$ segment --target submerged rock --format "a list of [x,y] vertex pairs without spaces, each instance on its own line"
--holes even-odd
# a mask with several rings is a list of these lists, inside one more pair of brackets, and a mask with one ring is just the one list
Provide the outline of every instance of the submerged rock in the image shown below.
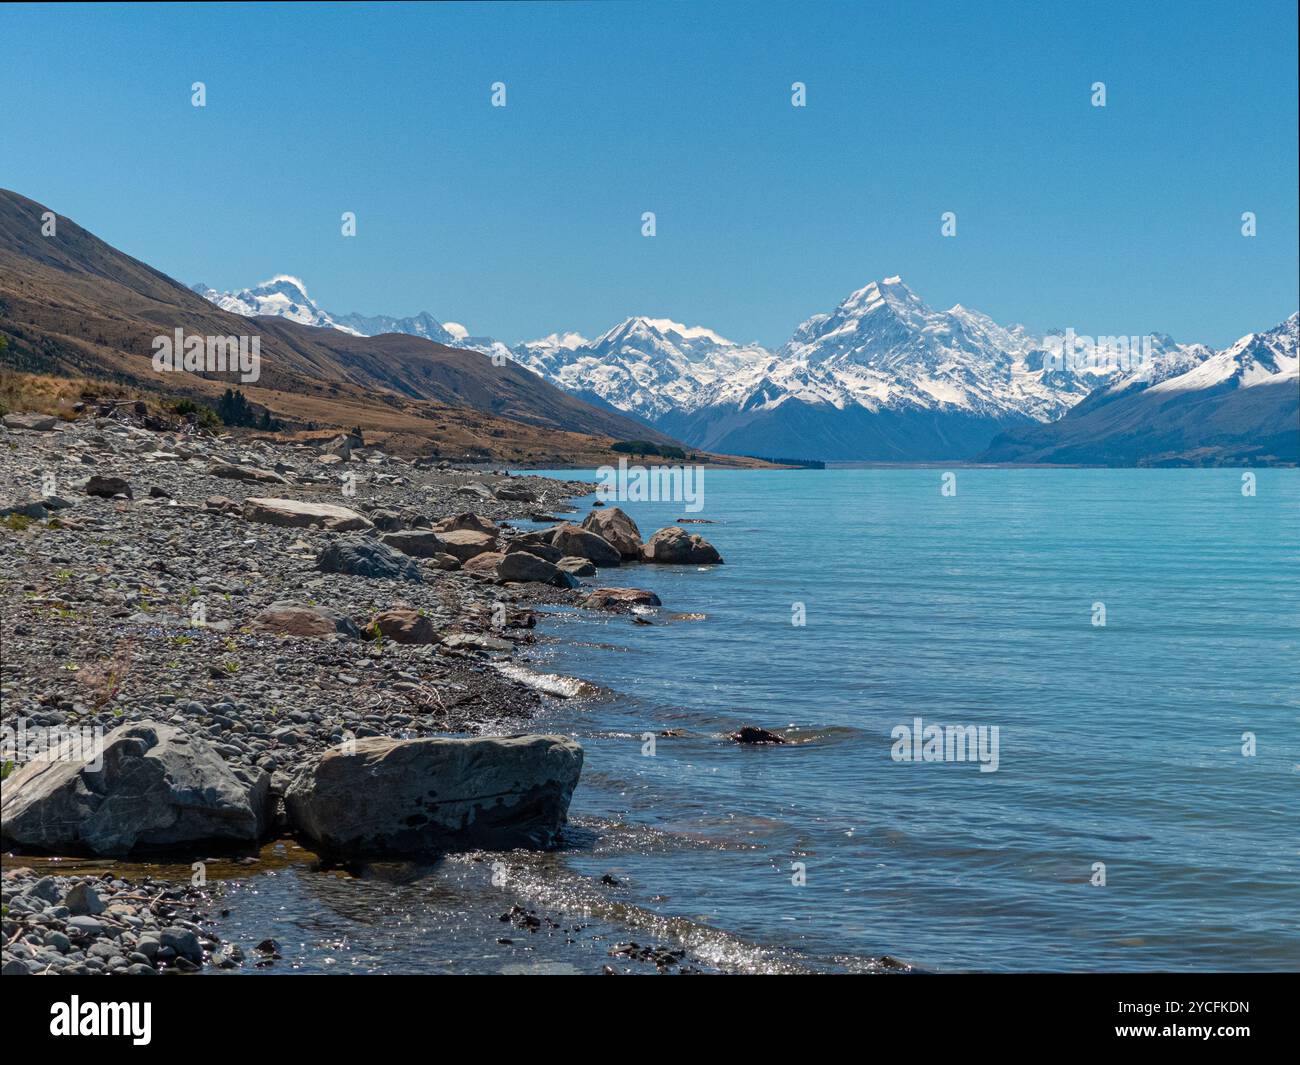
[[266,825],[269,778],[265,771],[233,770],[207,741],[165,724],[145,720],[116,728],[103,739],[102,766],[96,769],[94,759],[24,762],[4,783],[0,811],[4,844],[48,851],[121,857],[139,849],[191,849],[195,843],[246,843],[259,839]]
[[407,740],[363,739],[350,748],[332,750],[296,777],[285,795],[291,825],[330,854],[343,857],[420,857],[461,850],[551,846],[556,841],[582,768],[582,746],[565,737],[533,735],[495,738],[452,739],[432,738]]
[[742,728],[728,737],[735,742],[743,744],[783,744],[788,742],[777,734],[765,729],[754,726],[743,726]]
[[635,588],[597,588],[591,592],[583,602],[584,606],[593,609],[605,609],[613,607],[639,605],[657,607],[661,605],[661,600],[656,594],[648,590]]

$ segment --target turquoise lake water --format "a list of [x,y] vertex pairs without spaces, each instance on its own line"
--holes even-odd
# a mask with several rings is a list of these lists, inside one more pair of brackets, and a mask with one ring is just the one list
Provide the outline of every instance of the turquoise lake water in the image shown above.
[[[956,470],[956,495],[942,495],[940,469],[833,469],[825,471],[706,471],[700,531],[727,561],[713,568],[633,565],[603,571],[593,583],[651,588],[664,600],[647,627],[625,617],[556,610],[544,618],[530,667],[599,683],[601,694],[559,702],[536,727],[574,733],[587,747],[586,767],[571,812],[573,847],[550,861],[535,890],[559,896],[609,872],[619,880],[618,905],[727,967],[861,969],[884,953],[929,970],[1296,969],[1300,964],[1300,472],[1260,469],[1255,496],[1243,496],[1241,470]],[[976,762],[894,761],[892,729],[920,717],[924,724],[998,726],[998,770],[984,773]],[[646,535],[684,515],[683,503],[620,503]],[[744,723],[783,731],[798,743],[743,749],[723,737]],[[1243,755],[1244,733],[1254,734],[1255,754]]]

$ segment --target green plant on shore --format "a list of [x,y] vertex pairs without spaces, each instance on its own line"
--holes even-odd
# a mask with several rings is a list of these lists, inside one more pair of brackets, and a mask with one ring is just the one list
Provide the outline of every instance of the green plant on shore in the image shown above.
[[8,515],[2,520],[0,520],[0,525],[12,531],[19,532],[28,529],[33,523],[33,519],[25,515],[13,513]]

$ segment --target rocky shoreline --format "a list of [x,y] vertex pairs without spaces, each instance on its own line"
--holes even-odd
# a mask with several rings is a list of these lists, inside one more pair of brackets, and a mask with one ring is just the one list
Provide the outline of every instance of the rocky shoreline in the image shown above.
[[[295,834],[340,857],[429,854],[443,848],[546,846],[555,840],[581,767],[581,747],[562,737],[531,737],[524,743],[493,739],[523,732],[544,696],[497,667],[533,637],[534,605],[557,604],[627,611],[651,594],[586,584],[602,569],[633,559],[666,563],[722,562],[708,541],[671,526],[642,543],[639,530],[615,507],[593,510],[579,525],[556,519],[591,484],[406,461],[344,435],[320,443],[210,434],[118,411],[114,417],[8,415],[0,432],[0,630],[5,754],[4,972],[139,972],[246,963],[210,933],[211,897],[200,885],[134,883],[113,877],[47,877],[23,866],[23,855],[45,852],[123,857],[158,854],[199,867],[213,852],[253,857],[267,838]],[[480,779],[496,791],[445,798],[357,784],[380,765],[401,766],[453,793]],[[94,735],[102,764],[90,765],[77,749],[32,764],[30,743]],[[525,533],[510,523],[526,518],[555,524]],[[76,913],[90,893],[103,910]]]

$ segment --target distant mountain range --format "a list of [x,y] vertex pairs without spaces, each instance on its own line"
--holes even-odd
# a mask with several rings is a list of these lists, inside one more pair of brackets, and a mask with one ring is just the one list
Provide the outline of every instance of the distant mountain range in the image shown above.
[[[622,413],[588,404],[507,358],[498,364],[476,351],[438,341],[432,323],[428,337],[418,334],[419,320],[411,319],[407,330],[364,337],[356,325],[325,318],[283,277],[268,287],[263,305],[213,303],[160,272],[107,244],[66,216],[56,215],[55,233],[42,233],[48,208],[17,193],[0,188],[0,331],[8,341],[2,364],[8,369],[55,376],[99,378],[123,386],[213,403],[231,384],[242,388],[248,399],[293,426],[361,426],[385,435],[395,449],[483,459],[505,457],[514,463],[546,464],[609,459],[611,442],[648,437],[665,444],[672,440]],[[180,329],[188,336],[220,337],[256,334],[260,342],[260,377],[252,384],[215,372],[160,373],[153,366],[154,340]],[[266,309],[253,325],[242,313]]]
[[[1295,318],[1218,353],[1201,344],[1180,344],[1162,333],[1149,337],[1149,361],[1141,367],[1054,364],[1048,338],[960,306],[934,311],[896,276],[865,285],[829,312],[811,316],[775,353],[755,343],[738,344],[707,328],[642,316],[630,317],[592,340],[574,331],[511,345],[423,313],[407,318],[326,313],[311,300],[302,281],[282,274],[254,288],[231,294],[194,286],[207,299],[237,313],[278,315],[355,334],[405,333],[512,359],[593,406],[635,418],[644,426],[708,451],[846,461],[968,460],[1118,464],[1300,461],[1300,429],[1294,409],[1300,386],[1294,358]],[[1251,358],[1249,371],[1231,371],[1258,336],[1275,358]],[[1236,399],[1227,394],[1260,387]]]

